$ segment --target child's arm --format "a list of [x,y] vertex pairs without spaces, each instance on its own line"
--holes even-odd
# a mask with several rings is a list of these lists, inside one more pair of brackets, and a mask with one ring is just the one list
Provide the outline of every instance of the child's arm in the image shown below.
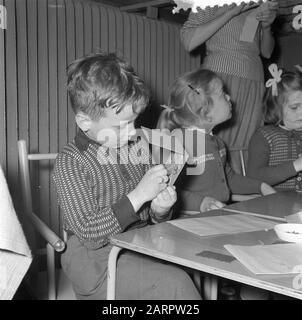
[[209,8],[205,10],[201,10],[197,13],[191,13],[188,20],[184,25],[181,31],[181,39],[183,43],[186,50],[190,52],[205,42],[210,38],[222,27],[229,21],[234,17],[249,9],[253,7],[258,6],[258,4],[241,4],[237,6],[235,5],[216,8]]
[[269,166],[269,155],[270,151],[269,146],[266,140],[261,132],[257,131],[250,140],[248,156],[247,175],[249,177],[263,181],[273,186],[273,185],[278,184],[292,177],[296,176],[297,172],[302,169],[302,160],[291,161],[287,161],[282,164],[273,166]]
[[163,165],[157,165],[148,170],[143,177],[139,183],[136,188],[127,195],[136,213],[144,203],[152,200],[157,197],[159,193],[163,191],[167,187],[166,183],[168,180],[167,171]]
[[[68,226],[71,230],[87,247],[96,248],[102,247],[108,243],[108,237],[123,231],[130,225],[141,219],[136,213],[139,209],[141,204],[145,201],[151,200],[145,190],[150,190],[152,197],[167,187],[165,183],[158,183],[157,179],[160,175],[164,175],[167,170],[155,167],[146,174],[135,191],[126,195],[122,196],[120,200],[115,203],[101,207],[98,199],[94,196],[93,187],[87,178],[88,170],[85,169],[85,165],[75,158],[65,154],[59,154],[56,161],[56,165],[54,171],[54,179],[56,184],[60,205],[64,212],[64,217]],[[158,189],[154,185],[156,184]]]

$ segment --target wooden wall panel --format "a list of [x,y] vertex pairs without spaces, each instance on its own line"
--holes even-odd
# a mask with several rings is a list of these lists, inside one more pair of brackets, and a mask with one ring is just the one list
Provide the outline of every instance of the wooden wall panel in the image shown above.
[[[3,29],[0,29],[0,164],[1,164],[4,171],[5,173],[6,171],[6,151],[7,147],[6,142],[6,103],[5,99],[6,95],[5,68],[5,32],[7,32]],[[0,5],[4,6],[4,1],[0,0]]]
[[[0,0],[0,4],[5,5],[8,13],[8,29],[0,31],[0,162],[6,173],[11,191],[18,210],[21,215],[18,181],[17,140],[22,138],[28,142],[29,152],[57,152],[75,135],[76,129],[74,117],[66,91],[66,66],[75,59],[92,52],[115,52],[132,64],[135,70],[145,81],[151,90],[154,106],[147,111],[154,117],[159,104],[166,103],[168,89],[171,83],[181,72],[198,67],[200,59],[185,52],[179,42],[179,27],[154,20],[150,20],[145,17],[123,13],[114,8],[103,6],[95,2],[76,0]],[[56,197],[49,169],[49,163],[32,165],[33,193],[35,199],[34,208],[40,217],[58,232],[61,224],[56,203]]]

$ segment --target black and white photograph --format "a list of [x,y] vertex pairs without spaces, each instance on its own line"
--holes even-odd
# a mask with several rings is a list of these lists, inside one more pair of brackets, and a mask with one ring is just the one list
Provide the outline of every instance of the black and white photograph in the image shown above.
[[302,298],[302,0],[110,0],[0,0],[0,300],[26,301],[33,300],[94,300],[98,319],[189,315],[201,317],[206,300],[255,300],[299,302]]

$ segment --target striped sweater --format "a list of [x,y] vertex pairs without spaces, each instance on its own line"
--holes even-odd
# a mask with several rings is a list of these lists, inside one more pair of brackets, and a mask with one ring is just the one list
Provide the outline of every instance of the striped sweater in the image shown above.
[[257,178],[262,177],[263,180],[272,185],[277,189],[282,190],[302,190],[302,173],[297,173],[292,162],[302,155],[302,131],[288,130],[279,126],[269,125],[261,128],[255,133],[250,142],[249,149],[249,159],[247,169],[247,173],[250,177]]
[[[108,243],[108,237],[133,227],[141,227],[147,224],[149,217],[149,208],[145,205],[136,215],[131,203],[126,195],[135,188],[145,173],[150,167],[149,155],[142,146],[140,142],[134,143],[121,149],[119,155],[122,164],[115,163],[117,154],[89,139],[83,132],[79,131],[74,141],[70,143],[61,151],[56,159],[53,176],[57,190],[59,203],[64,212],[64,229],[76,235],[86,247],[94,249],[104,246]],[[140,161],[136,161],[139,153]]]
[[[241,32],[247,16],[251,13],[252,9],[235,17],[230,20],[214,34],[211,38],[206,41],[206,56],[203,62],[203,67],[211,70],[215,72],[219,72],[247,79],[259,81],[263,81],[264,77],[262,63],[260,57],[260,29],[258,28],[254,41],[252,43],[240,41]],[[213,20],[217,15],[218,6],[214,7],[208,7],[204,10],[197,8],[197,13],[191,12],[188,19],[184,24],[181,30],[181,39],[183,39],[186,30],[199,27]]]

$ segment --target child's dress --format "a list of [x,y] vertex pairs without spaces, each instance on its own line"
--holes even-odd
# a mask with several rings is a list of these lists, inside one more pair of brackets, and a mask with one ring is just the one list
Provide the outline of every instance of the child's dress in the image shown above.
[[[204,141],[206,148],[196,148],[196,145],[184,145],[190,157],[187,164],[184,168],[179,177],[177,182],[178,202],[181,210],[186,210],[199,211],[202,200],[207,196],[212,197],[222,202],[228,202],[231,193],[240,194],[251,194],[260,192],[261,182],[235,173],[226,161],[226,149],[222,140],[214,135],[206,134],[201,130],[195,129],[193,134],[199,136],[193,138],[199,143]],[[188,175],[187,169],[194,169],[195,166],[197,175]],[[196,167],[204,167],[203,173]]]
[[302,155],[302,131],[288,130],[281,126],[269,125],[261,128],[255,133],[250,142],[249,151],[249,159],[247,169],[247,175],[254,178],[260,178],[278,190],[302,190],[302,176],[301,172],[297,173],[292,162]]

